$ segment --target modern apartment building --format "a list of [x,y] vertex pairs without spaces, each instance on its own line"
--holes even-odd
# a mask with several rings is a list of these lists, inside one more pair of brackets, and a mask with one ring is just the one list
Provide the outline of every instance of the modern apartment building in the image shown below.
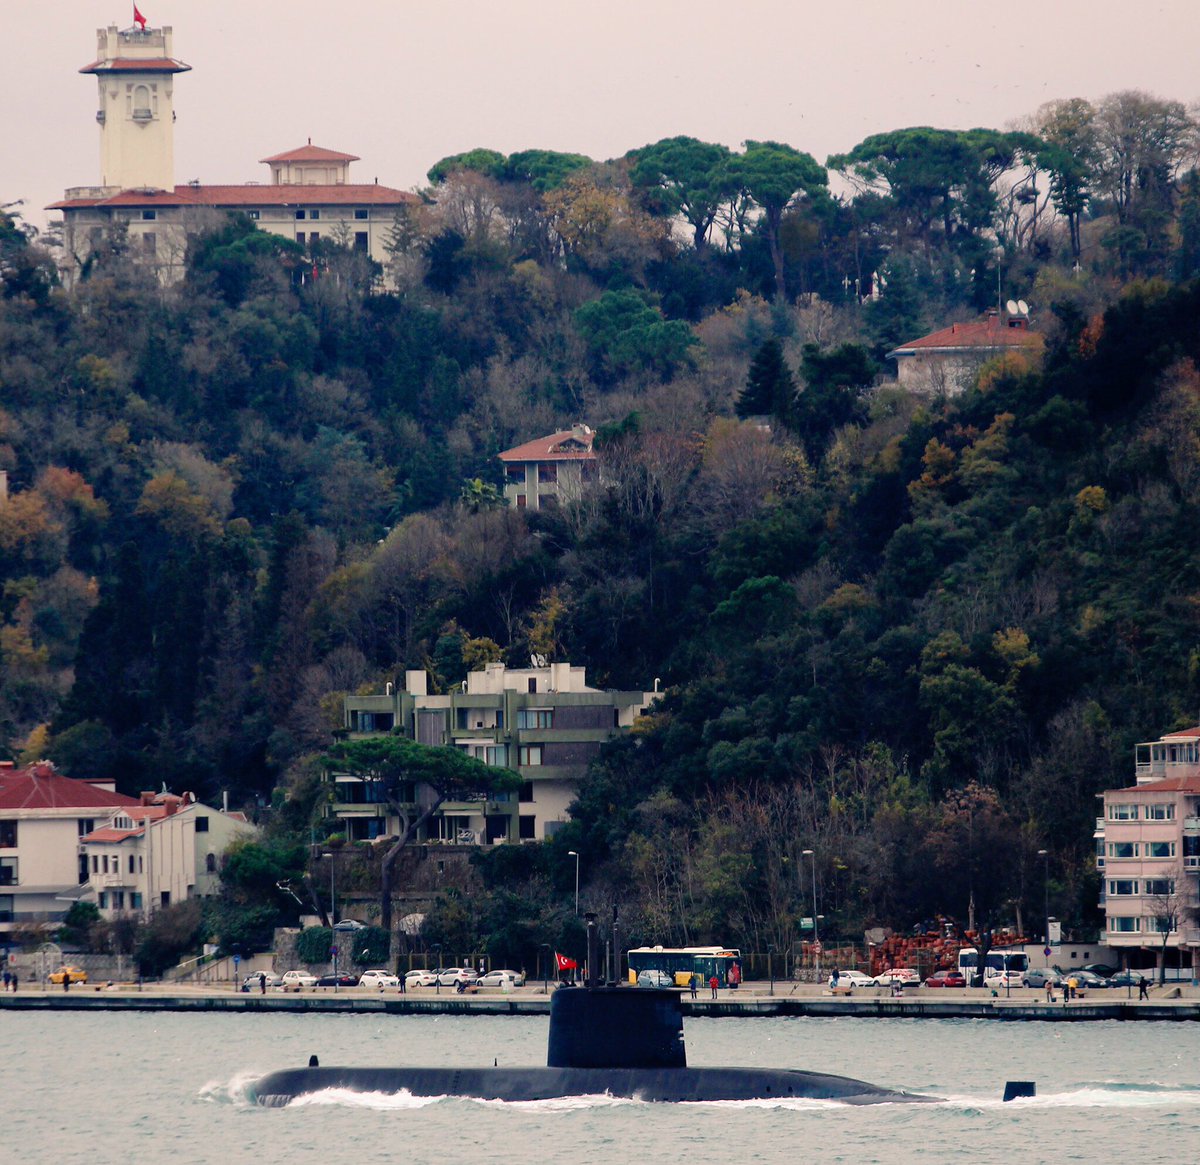
[[1200,939],[1200,731],[1200,727],[1165,735],[1159,740],[1135,745],[1135,784],[1103,792],[1103,814],[1095,823],[1097,862],[1102,878],[1101,902],[1106,916],[1106,941],[1113,950],[1128,952],[1133,966],[1153,965],[1165,947],[1170,965],[1197,968]]
[[[584,668],[564,663],[547,663],[535,656],[529,668],[510,669],[500,662],[473,673],[449,694],[429,694],[425,670],[408,670],[404,690],[389,689],[382,695],[352,696],[345,700],[345,729],[351,737],[396,731],[423,744],[456,746],[488,764],[513,768],[525,779],[520,791],[481,803],[446,803],[431,820],[423,840],[475,845],[549,838],[567,819],[567,810],[582,776],[604,741],[625,732],[653,698],[653,692],[600,690],[587,686]],[[336,790],[331,810],[349,839],[357,840],[399,834],[402,822],[370,783],[345,774],[332,774]],[[406,792],[408,800],[401,808],[415,812],[432,800],[429,790],[418,786]]]

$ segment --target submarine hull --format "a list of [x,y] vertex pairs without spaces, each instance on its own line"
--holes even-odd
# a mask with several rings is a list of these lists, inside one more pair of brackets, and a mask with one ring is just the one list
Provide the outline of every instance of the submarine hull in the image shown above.
[[575,1096],[604,1095],[650,1102],[701,1102],[790,1099],[814,1099],[853,1104],[928,1102],[936,1098],[882,1088],[848,1077],[799,1070],[736,1068],[425,1068],[375,1068],[330,1066],[279,1070],[260,1079],[250,1089],[251,1098],[261,1106],[283,1106],[300,1097],[336,1088],[363,1093],[397,1094],[403,1092],[420,1097],[450,1096],[515,1102],[545,1100]]

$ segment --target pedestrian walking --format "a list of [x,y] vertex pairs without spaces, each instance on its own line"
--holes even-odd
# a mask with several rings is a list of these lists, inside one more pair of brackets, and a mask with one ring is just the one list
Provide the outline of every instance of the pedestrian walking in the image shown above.
[[11,975],[7,968],[3,972],[3,981],[4,991],[8,992],[10,988]]
[[1054,1003],[1053,988],[1053,983],[1051,979],[1047,978],[1045,985],[1047,1003]]
[[1148,981],[1144,976],[1140,976],[1138,985],[1139,995],[1138,997],[1139,1001],[1144,1000],[1148,1000]]
[[715,1001],[718,997],[719,979],[714,973],[709,980],[709,984],[711,991],[711,998]]
[[18,989],[18,973],[14,970],[11,975],[11,989],[13,993],[16,993]]
[[265,995],[266,989],[266,983],[267,981],[265,973],[260,971],[259,975],[260,993]]

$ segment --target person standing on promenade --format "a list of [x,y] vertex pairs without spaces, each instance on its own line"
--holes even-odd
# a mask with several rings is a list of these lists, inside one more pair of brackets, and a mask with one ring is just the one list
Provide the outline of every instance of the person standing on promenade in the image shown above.
[[1139,1001],[1144,1000],[1148,1000],[1148,982],[1144,976],[1140,976],[1138,985],[1139,995],[1138,997]]
[[698,972],[693,972],[689,979],[690,997],[695,1000],[698,995],[698,988],[700,981],[700,977]]
[[718,997],[719,980],[716,974],[715,974],[710,977],[709,984],[711,991],[711,998],[715,1001]]

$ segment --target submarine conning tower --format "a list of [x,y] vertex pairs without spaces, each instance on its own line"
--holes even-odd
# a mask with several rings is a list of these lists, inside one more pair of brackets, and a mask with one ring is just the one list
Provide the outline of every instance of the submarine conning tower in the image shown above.
[[[652,989],[602,984],[598,978],[599,946],[595,914],[587,914],[587,977],[584,988],[559,989],[552,994],[547,1059],[548,1068],[686,1068],[680,993],[669,989]],[[614,956],[618,949],[614,938]]]

